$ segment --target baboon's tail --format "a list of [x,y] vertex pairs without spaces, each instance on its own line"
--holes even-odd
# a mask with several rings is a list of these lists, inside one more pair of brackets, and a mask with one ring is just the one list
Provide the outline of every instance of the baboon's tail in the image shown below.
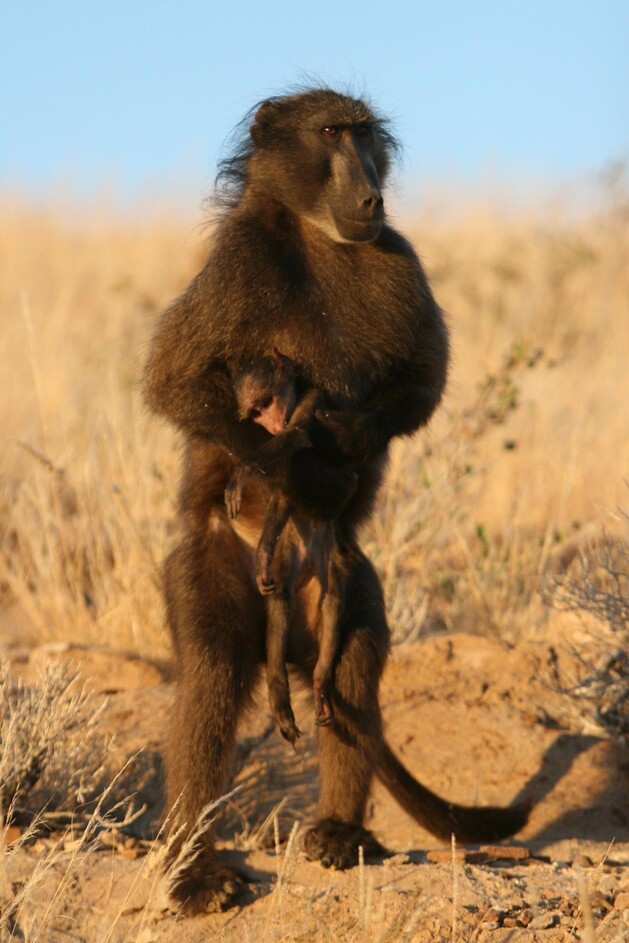
[[449,841],[452,834],[463,843],[474,843],[500,840],[516,833],[526,824],[530,809],[530,803],[524,803],[508,807],[467,807],[448,802],[426,788],[412,776],[395,756],[388,745],[383,741],[380,754],[377,776],[406,812],[423,827],[442,840]]

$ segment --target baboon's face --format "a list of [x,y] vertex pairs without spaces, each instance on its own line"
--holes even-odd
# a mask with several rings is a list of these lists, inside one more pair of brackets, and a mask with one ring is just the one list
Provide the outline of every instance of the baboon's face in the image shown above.
[[275,349],[272,356],[263,359],[251,367],[249,371],[241,374],[235,379],[235,389],[240,419],[249,419],[262,426],[272,435],[276,435],[283,431],[290,419],[296,404],[296,365],[288,358]]
[[295,389],[293,384],[284,383],[275,390],[260,392],[253,402],[249,411],[249,418],[261,425],[272,435],[276,435],[282,432],[286,426],[294,409],[296,400]]
[[322,101],[291,99],[288,104],[265,103],[258,112],[251,134],[257,146],[251,162],[252,179],[258,188],[263,187],[266,194],[284,205],[296,215],[312,223],[337,242],[370,242],[377,238],[384,221],[384,203],[381,191],[381,184],[388,168],[387,145],[373,116],[363,103],[342,97],[321,95]]
[[358,242],[373,241],[379,234],[384,218],[384,203],[380,188],[380,181],[375,158],[375,131],[368,125],[342,125],[326,124],[321,128],[310,133],[310,146],[319,156],[319,161],[324,177],[320,191],[313,206],[304,210],[303,215],[338,242]]

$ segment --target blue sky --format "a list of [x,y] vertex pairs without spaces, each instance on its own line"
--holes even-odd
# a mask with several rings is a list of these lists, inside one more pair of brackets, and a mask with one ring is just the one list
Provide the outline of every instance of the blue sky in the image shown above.
[[7,2],[0,13],[0,44],[3,80],[0,91],[0,187],[45,196],[61,186],[88,196],[107,185],[131,197],[151,190],[197,197],[209,189],[221,147],[230,130],[253,103],[311,74],[335,86],[350,83],[359,91],[366,90],[380,109],[392,114],[405,147],[402,174],[407,182],[435,181],[464,183],[494,175],[519,180],[563,181],[588,174],[629,153],[629,2],[625,0],[414,0],[312,0],[222,1],[174,0]]

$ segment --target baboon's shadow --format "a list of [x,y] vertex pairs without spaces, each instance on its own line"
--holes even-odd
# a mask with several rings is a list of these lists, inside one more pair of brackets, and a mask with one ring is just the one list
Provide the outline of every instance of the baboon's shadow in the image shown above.
[[597,749],[595,761],[599,767],[604,785],[597,793],[593,794],[588,805],[578,809],[570,809],[542,827],[529,841],[534,847],[540,849],[546,844],[563,839],[586,839],[598,841],[609,841],[614,838],[619,841],[629,841],[629,804],[627,800],[629,793],[629,755],[626,750],[593,736],[561,733],[545,752],[539,769],[515,797],[514,802],[530,800],[534,807],[539,806],[569,773],[580,755]]

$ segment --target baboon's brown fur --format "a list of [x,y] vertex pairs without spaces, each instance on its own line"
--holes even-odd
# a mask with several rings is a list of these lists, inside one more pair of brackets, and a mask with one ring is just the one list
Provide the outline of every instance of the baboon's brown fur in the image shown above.
[[[317,821],[304,837],[306,854],[338,869],[355,865],[360,844],[368,855],[383,850],[362,823],[374,773],[418,822],[446,840],[453,831],[461,841],[492,840],[518,830],[526,819],[525,808],[465,808],[443,800],[417,782],[392,753],[383,736],[377,689],[390,645],[380,581],[355,542],[356,529],[370,512],[381,480],[391,438],[412,434],[427,422],[442,397],[448,365],[448,335],[420,263],[409,243],[386,222],[381,191],[395,143],[386,125],[365,102],[324,88],[264,101],[251,118],[240,148],[223,164],[218,180],[225,207],[205,266],[161,317],[148,359],[145,387],[148,404],[186,432],[186,446],[180,497],[182,539],[165,564],[166,604],[178,662],[177,694],[166,755],[169,801],[180,799],[174,817],[186,835],[207,803],[221,794],[229,774],[237,720],[251,696],[264,656],[265,606],[255,584],[255,555],[268,503],[268,491],[253,480],[246,488],[238,520],[229,521],[223,495],[236,463],[249,459],[269,435],[260,425],[239,419],[232,376],[277,345],[301,370],[308,388],[322,391],[329,405],[312,425],[312,448],[301,449],[273,470],[273,485],[306,520],[338,521],[351,552],[333,688],[335,724],[319,729],[320,793]],[[180,872],[173,894],[189,912],[226,906],[237,891],[241,876],[217,858],[209,829],[197,839],[195,858]],[[300,587],[291,608],[287,660],[311,682],[317,650],[313,581]]]

